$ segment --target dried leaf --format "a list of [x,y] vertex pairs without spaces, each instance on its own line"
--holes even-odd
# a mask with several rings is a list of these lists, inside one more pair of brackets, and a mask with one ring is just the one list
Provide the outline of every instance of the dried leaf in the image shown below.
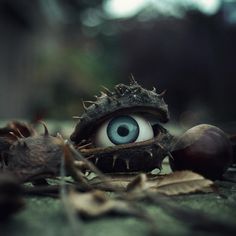
[[162,179],[157,185],[157,191],[166,195],[172,195],[185,194],[200,191],[204,189],[213,185],[212,181],[205,178],[199,174],[195,173],[191,171],[177,171],[179,172],[174,172]]
[[93,218],[110,214],[127,215],[137,215],[137,214],[136,210],[132,207],[131,207],[129,203],[125,201],[107,198],[109,197],[102,191],[96,190],[91,192],[85,193],[76,193],[72,191],[68,194],[68,200],[71,205],[78,213],[81,216],[85,218]]
[[142,174],[135,178],[127,187],[127,191],[137,192],[146,191],[152,191],[163,194],[168,195],[173,195],[186,194],[195,192],[200,191],[205,191],[205,189],[211,187],[214,183],[210,180],[206,179],[202,176],[193,172],[189,171],[177,171],[179,172],[174,172],[159,179],[158,178],[149,180],[145,174]]
[[[137,174],[116,174],[114,175],[109,175],[109,179],[105,181],[104,181],[99,177],[95,177],[91,179],[90,179],[89,183],[91,184],[93,188],[106,191],[112,191],[114,188],[119,191],[125,191],[127,187],[127,185],[133,181],[135,176],[137,176]],[[106,185],[108,181],[110,185]],[[109,187],[112,186],[112,188]]]

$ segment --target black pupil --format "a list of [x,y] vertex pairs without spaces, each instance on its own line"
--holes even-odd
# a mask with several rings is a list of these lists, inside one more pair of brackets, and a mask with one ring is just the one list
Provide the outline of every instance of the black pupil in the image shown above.
[[108,137],[112,143],[117,144],[126,144],[131,143],[136,141],[139,136],[139,125],[135,119],[131,116],[125,115],[121,116],[118,116],[113,118],[109,123],[107,127],[107,133]]
[[120,136],[124,137],[128,135],[129,133],[129,129],[125,126],[120,126],[119,128],[118,126],[117,132]]

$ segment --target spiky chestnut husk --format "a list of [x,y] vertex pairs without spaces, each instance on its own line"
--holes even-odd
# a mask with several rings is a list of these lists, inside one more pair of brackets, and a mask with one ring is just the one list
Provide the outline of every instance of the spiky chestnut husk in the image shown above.
[[10,147],[18,138],[27,137],[28,137],[34,134],[34,132],[33,128],[29,125],[25,123],[17,121],[12,121],[7,124],[6,127],[0,128],[0,155],[4,154],[4,152],[8,151]]
[[0,222],[5,220],[9,218],[9,216],[17,212],[24,206],[23,195],[23,191],[19,183],[15,177],[9,173],[0,173]]
[[155,135],[154,139],[143,142],[120,145],[111,147],[99,148],[100,147],[90,148],[86,147],[81,149],[80,144],[82,140],[86,144],[92,139],[94,134],[101,123],[112,117],[126,113],[133,113],[137,112],[146,115],[151,114],[157,120],[161,122],[167,122],[169,119],[168,107],[162,98],[165,93],[158,94],[155,89],[151,90],[144,89],[132,78],[130,85],[119,84],[115,86],[114,92],[105,88],[105,94],[103,91],[100,97],[96,97],[97,101],[93,102],[88,108],[84,104],[85,111],[79,119],[80,120],[70,138],[85,157],[89,158],[98,168],[104,172],[125,172],[150,171],[156,168],[161,168],[161,164],[163,160],[169,153],[172,137],[167,130],[160,126],[159,125],[158,130],[154,131]]
[[191,170],[211,179],[217,179],[221,178],[224,173],[233,161],[233,152],[231,143],[228,137],[222,130],[217,127],[211,125],[203,124],[194,127],[188,130],[181,136],[177,140],[173,147],[172,156],[170,159],[170,165],[173,171],[178,170]]
[[172,138],[172,136],[167,133],[162,133],[153,139],[141,142],[122,145],[108,147],[106,148],[102,148],[84,149],[80,150],[82,154],[95,164],[99,169],[106,173],[123,172],[131,172],[150,171],[156,168],[161,169],[162,167],[162,162],[165,157],[169,155],[169,149]]
[[83,103],[85,110],[81,117],[77,117],[80,120],[70,138],[76,144],[80,143],[84,139],[88,139],[95,130],[97,125],[115,115],[129,112],[140,112],[146,114],[151,114],[156,117],[159,121],[164,123],[169,120],[169,115],[168,108],[167,104],[163,100],[164,93],[158,94],[155,89],[151,90],[147,90],[142,87],[134,80],[131,81],[133,82],[129,85],[120,84],[116,85],[114,91],[111,91],[105,88],[106,93],[102,92],[100,97],[95,97],[98,99],[95,101],[88,101],[87,103],[93,104],[88,107],[87,108],[84,101]]
[[61,160],[63,153],[63,146],[60,138],[51,136],[48,132],[45,125],[45,134],[41,135],[36,134],[32,136],[24,138],[20,138],[12,144],[8,152],[8,157],[6,161],[6,170],[14,174],[19,180],[23,182],[46,178],[49,177],[56,177],[59,173]]

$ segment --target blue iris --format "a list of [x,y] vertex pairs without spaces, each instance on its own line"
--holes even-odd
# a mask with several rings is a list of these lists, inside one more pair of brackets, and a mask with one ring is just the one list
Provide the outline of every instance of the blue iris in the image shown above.
[[109,123],[107,127],[107,134],[112,143],[117,144],[115,145],[121,144],[125,144],[134,142],[138,137],[139,135],[139,126],[135,119],[130,116],[127,116],[123,115],[125,116],[119,116],[112,119]]

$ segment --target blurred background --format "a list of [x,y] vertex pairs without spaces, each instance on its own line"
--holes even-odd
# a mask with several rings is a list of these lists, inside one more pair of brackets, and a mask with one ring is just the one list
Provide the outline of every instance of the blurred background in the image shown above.
[[167,88],[165,99],[169,106],[171,117],[171,122],[181,127],[190,127],[199,123],[211,123],[217,125],[230,132],[236,131],[236,110],[234,105],[236,94],[236,1],[229,0],[56,0],[0,0],[0,119],[12,119],[21,118],[33,121],[40,119],[65,120],[71,121],[73,115],[78,115],[82,113],[81,98],[91,100],[94,95],[99,93],[101,84],[111,89],[116,83],[127,83],[131,72],[141,85],[151,89],[154,85],[160,92]]

